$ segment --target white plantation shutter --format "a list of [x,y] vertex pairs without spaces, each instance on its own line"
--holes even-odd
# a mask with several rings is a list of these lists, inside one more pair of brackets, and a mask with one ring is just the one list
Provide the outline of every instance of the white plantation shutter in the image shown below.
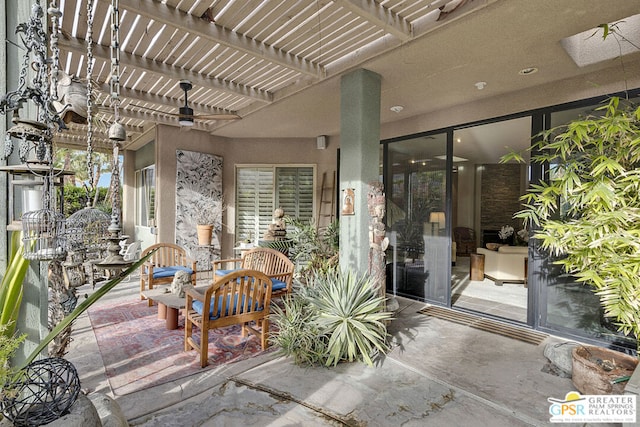
[[237,168],[236,205],[236,241],[239,242],[249,237],[254,242],[261,237],[272,219],[273,213],[273,196],[274,192],[273,179],[274,170],[270,167],[266,168]]
[[291,217],[306,221],[311,219],[313,215],[313,167],[300,167],[296,168],[290,167],[278,167],[276,170],[277,187],[276,196],[276,207],[280,207],[284,209],[285,214]]
[[276,207],[282,207],[286,215],[305,220],[311,219],[313,215],[313,181],[314,171],[313,167],[237,167],[236,172],[236,243],[250,237],[253,243],[262,238],[273,218],[273,212]]

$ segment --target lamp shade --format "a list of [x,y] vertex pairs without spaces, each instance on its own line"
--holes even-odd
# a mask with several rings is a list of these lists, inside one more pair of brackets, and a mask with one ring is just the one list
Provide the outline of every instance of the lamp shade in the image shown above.
[[438,228],[443,230],[446,226],[445,213],[443,212],[431,212],[429,222],[432,223],[438,223]]
[[179,124],[183,126],[192,126],[194,125],[193,116],[193,109],[189,107],[185,106],[179,108]]

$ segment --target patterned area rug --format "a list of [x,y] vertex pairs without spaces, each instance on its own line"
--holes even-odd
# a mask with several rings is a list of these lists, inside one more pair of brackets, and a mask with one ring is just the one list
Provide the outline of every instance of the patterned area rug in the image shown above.
[[124,395],[211,369],[224,364],[245,359],[262,352],[259,340],[251,334],[241,338],[241,329],[239,325],[211,330],[209,334],[209,350],[208,355],[209,365],[205,368],[200,368],[199,355],[195,350],[184,352],[184,317],[180,316],[178,330],[167,330],[163,319],[157,318],[157,306],[149,307],[147,301],[122,302],[94,307],[89,310],[89,315],[104,364],[108,380],[114,393],[118,395]]

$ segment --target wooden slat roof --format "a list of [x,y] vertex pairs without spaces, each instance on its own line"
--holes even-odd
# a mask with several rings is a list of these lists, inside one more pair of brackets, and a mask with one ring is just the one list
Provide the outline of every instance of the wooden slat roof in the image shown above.
[[[465,0],[186,0],[119,0],[120,26],[121,122],[126,126],[130,137],[142,132],[154,123],[164,123],[178,126],[177,111],[184,103],[184,94],[178,85],[181,78],[193,82],[193,88],[189,93],[189,105],[197,114],[236,113],[243,117],[268,106],[275,100],[311,86],[422,35],[443,23],[437,19],[454,14],[458,8],[473,12]],[[58,0],[63,14],[61,19],[60,64],[66,73],[86,79],[87,0]],[[109,106],[111,0],[94,0],[93,23],[94,79],[102,120],[111,121]],[[196,119],[195,128],[213,132],[227,122]],[[59,134],[57,139],[72,141],[78,140],[83,128],[76,125],[69,135]]]

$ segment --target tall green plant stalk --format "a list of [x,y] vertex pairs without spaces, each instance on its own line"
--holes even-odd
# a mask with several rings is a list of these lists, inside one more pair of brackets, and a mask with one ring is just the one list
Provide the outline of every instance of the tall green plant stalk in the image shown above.
[[152,251],[133,264],[126,270],[104,284],[81,303],[55,327],[51,331],[39,344],[27,358],[19,368],[19,371],[23,369],[37,357],[42,351],[46,349],[49,343],[78,317],[97,301],[118,284],[125,278],[131,274],[144,263],[147,259],[151,257],[155,251]]
[[0,328],[0,333],[7,337],[11,337],[15,331],[16,323],[23,295],[23,282],[29,266],[29,261],[22,256],[24,249],[20,239],[21,233],[13,232],[11,238],[10,245],[10,263],[0,285]]
[[[515,216],[539,227],[534,234],[542,249],[559,258],[556,263],[580,282],[592,286],[607,316],[613,319],[621,333],[635,335],[637,348],[640,348],[640,108],[623,107],[619,98],[612,98],[608,103],[596,110],[602,115],[572,121],[568,125],[545,132],[542,138],[532,146],[532,162],[551,166],[548,181],[532,184],[523,198],[524,208]],[[524,161],[519,154],[512,153],[501,159]]]

